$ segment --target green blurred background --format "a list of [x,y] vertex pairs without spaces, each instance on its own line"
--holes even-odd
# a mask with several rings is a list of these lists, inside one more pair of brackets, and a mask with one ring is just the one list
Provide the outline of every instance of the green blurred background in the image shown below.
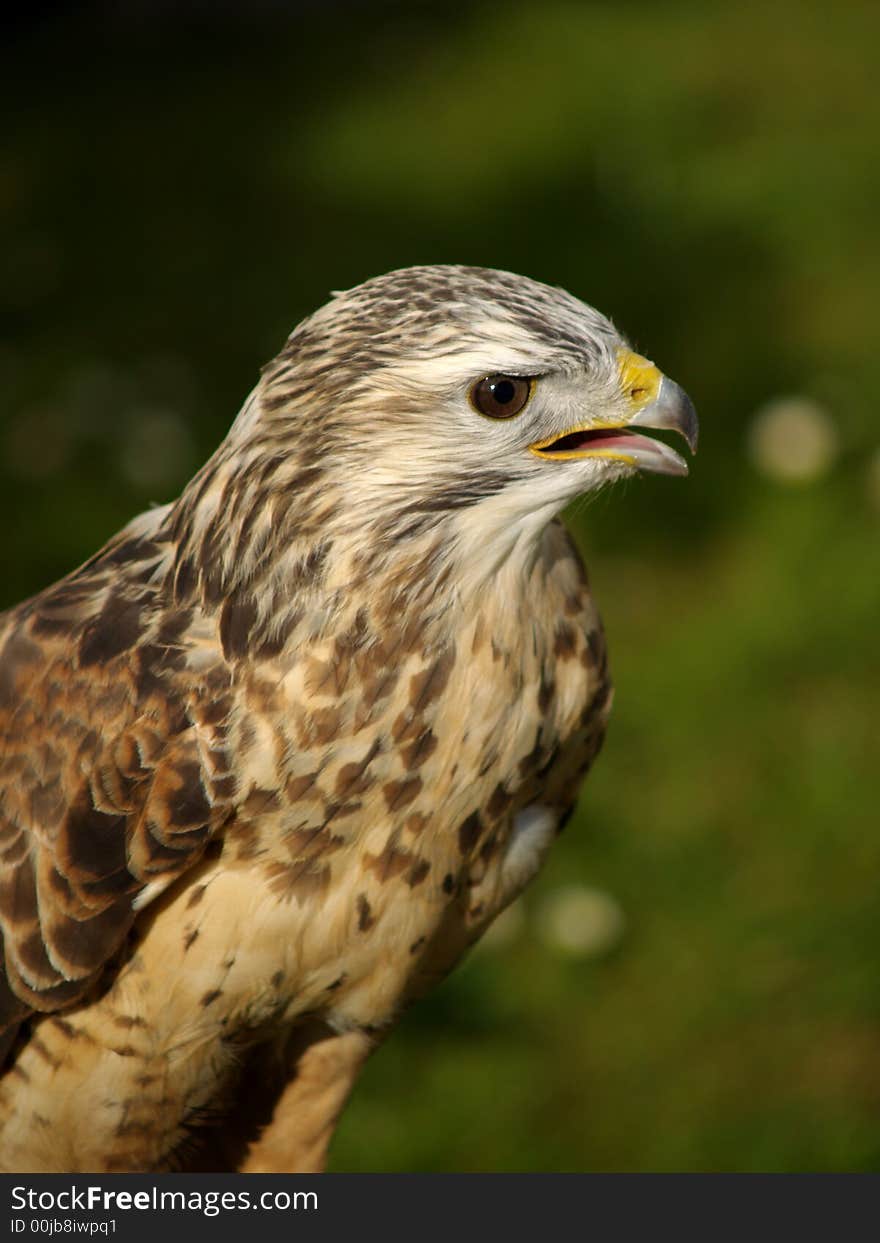
[[704,441],[689,481],[641,478],[572,513],[607,624],[617,687],[612,729],[574,820],[535,887],[437,994],[414,1010],[366,1071],[334,1143],[333,1168],[352,1170],[856,1170],[880,1167],[880,1008],[877,796],[880,449],[877,378],[880,187],[877,4],[651,2],[460,5],[131,3],[30,9],[5,47],[1,89],[6,123],[0,177],[3,242],[0,444],[2,601],[8,605],[72,568],[140,508],[171,498],[222,436],[258,371],[297,320],[337,289],[406,263],[448,261],[504,267],[565,287],[603,310],[694,397]]

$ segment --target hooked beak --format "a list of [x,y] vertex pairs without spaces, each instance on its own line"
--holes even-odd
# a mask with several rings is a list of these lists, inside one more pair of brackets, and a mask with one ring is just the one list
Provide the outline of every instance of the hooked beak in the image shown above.
[[653,364],[629,351],[620,352],[621,377],[625,392],[635,411],[626,421],[615,425],[595,423],[575,428],[529,446],[532,452],[545,459],[562,460],[601,458],[619,461],[634,468],[661,474],[684,476],[688,474],[688,466],[684,459],[663,441],[644,436],[629,430],[633,427],[675,431],[682,435],[692,453],[696,452],[698,440],[698,419],[692,402],[681,386],[660,373]]
[[698,445],[699,427],[696,411],[690,398],[681,386],[664,375],[656,398],[629,420],[629,426],[640,426],[656,429],[677,431],[684,437],[692,454],[696,453]]

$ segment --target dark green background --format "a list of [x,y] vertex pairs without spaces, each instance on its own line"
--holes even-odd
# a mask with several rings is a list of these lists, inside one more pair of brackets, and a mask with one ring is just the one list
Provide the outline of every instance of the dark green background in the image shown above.
[[[337,1170],[866,1169],[880,1166],[880,1019],[877,788],[880,471],[878,412],[879,11],[874,3],[511,3],[503,6],[269,5],[148,4],[146,0],[31,16],[6,43],[0,86],[5,120],[0,182],[3,240],[0,448],[2,603],[11,603],[72,568],[140,508],[171,498],[223,434],[262,364],[329,290],[411,262],[457,261],[509,268],[566,287],[612,316],[642,349],[689,390],[701,414],[704,440],[689,481],[642,478],[577,508],[573,519],[607,623],[618,690],[611,732],[575,819],[525,903],[525,924],[507,946],[482,950],[404,1023],[363,1076],[334,1145]],[[756,408],[790,395],[820,402],[835,430],[839,454],[818,479],[793,485],[755,467],[746,446]],[[622,906],[627,931],[609,953],[568,956],[540,937],[540,911],[571,883],[599,888]]]

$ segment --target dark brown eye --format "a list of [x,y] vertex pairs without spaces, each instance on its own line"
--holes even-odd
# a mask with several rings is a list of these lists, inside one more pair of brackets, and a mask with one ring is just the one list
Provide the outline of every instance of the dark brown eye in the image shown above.
[[520,413],[528,401],[531,394],[534,382],[527,378],[495,374],[486,377],[476,382],[470,390],[470,401],[478,412],[493,419],[505,419],[513,417]]

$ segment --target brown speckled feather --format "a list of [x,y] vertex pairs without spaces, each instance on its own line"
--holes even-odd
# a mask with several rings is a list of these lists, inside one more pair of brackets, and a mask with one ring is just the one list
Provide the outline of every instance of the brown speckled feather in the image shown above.
[[133,902],[146,886],[171,881],[200,857],[209,838],[231,813],[233,784],[216,706],[231,679],[220,654],[195,677],[183,668],[188,612],[164,609],[160,589],[164,551],[162,544],[123,535],[88,565],[4,617],[0,633],[0,906],[6,978],[12,989],[1,1000],[0,1024],[17,1020],[29,1009],[51,1012],[85,996],[124,939],[134,919]]

